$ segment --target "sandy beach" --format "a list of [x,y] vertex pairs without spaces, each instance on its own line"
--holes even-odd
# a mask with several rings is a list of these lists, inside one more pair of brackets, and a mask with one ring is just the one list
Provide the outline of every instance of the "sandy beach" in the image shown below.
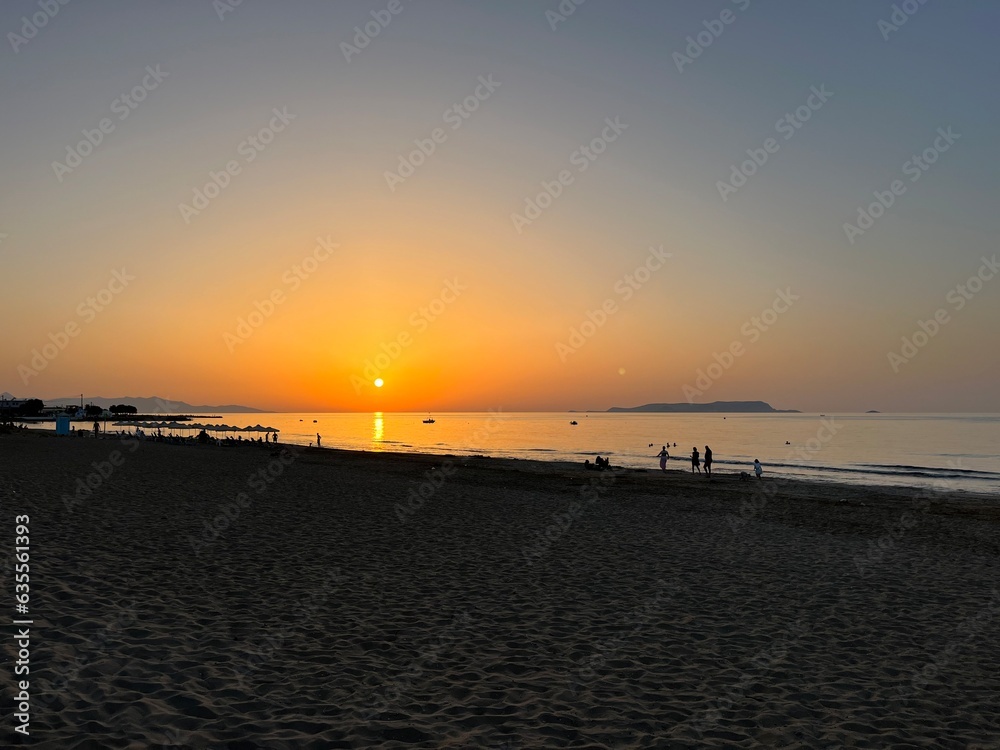
[[[674,470],[592,472],[574,465],[497,459],[364,453],[268,446],[221,448],[20,433],[0,436],[3,503],[3,589],[12,601],[14,516],[30,516],[31,736],[23,742],[37,748],[706,748],[999,748],[1000,736],[1000,503],[997,498],[787,481],[771,475],[745,483],[732,473],[708,480]],[[7,638],[0,680],[11,704],[17,647]],[[3,744],[20,742],[7,715]]]

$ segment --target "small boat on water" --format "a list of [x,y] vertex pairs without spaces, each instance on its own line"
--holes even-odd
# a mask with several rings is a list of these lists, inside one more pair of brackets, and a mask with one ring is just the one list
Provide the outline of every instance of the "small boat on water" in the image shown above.
[[570,422],[570,425],[578,425],[578,422],[574,420]]
[[423,420],[424,425],[425,424],[431,424],[435,423],[436,420],[431,417],[429,414],[428,418]]

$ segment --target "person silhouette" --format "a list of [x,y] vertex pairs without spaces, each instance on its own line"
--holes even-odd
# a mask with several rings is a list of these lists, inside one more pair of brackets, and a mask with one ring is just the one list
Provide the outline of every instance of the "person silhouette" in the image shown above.
[[317,447],[321,447],[321,436],[318,432],[316,436],[317,440]]
[[692,474],[696,469],[698,473],[701,474],[700,462],[698,449],[695,447],[693,447],[691,456],[692,466]]
[[710,447],[706,445],[705,448],[704,461],[705,471],[707,476],[711,478],[711,467],[713,459],[713,455]]
[[754,464],[754,471],[758,479],[762,478],[763,469],[759,459],[755,459]]
[[662,472],[666,473],[666,463],[669,458],[669,453],[667,449],[666,445],[664,445],[661,450],[657,457],[660,459],[659,465]]

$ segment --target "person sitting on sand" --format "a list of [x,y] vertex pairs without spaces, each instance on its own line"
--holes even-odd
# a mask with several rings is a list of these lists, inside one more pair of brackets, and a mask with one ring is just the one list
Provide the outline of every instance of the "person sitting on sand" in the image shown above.
[[711,466],[713,458],[712,452],[709,446],[706,445],[705,448],[704,461],[704,465],[706,474],[710,479],[711,475]]
[[758,479],[761,479],[763,470],[759,459],[755,459],[754,464],[754,471]]
[[666,473],[666,464],[669,457],[669,453],[665,444],[661,449],[660,453],[656,456],[660,459],[660,468],[662,472]]
[[696,469],[698,473],[701,474],[699,452],[697,448],[693,446],[691,455],[692,467],[692,474]]

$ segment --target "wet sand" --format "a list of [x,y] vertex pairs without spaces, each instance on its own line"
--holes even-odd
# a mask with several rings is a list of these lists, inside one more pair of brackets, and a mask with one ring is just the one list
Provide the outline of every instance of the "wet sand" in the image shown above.
[[[0,489],[3,493],[3,589],[12,603],[13,515],[31,516],[31,745],[37,748],[433,748],[751,748],[1000,748],[1000,498],[765,479],[742,482],[732,473],[709,480],[674,470],[595,472],[565,464],[478,458],[365,453],[267,446],[230,448],[125,442],[24,433],[0,436]],[[15,645],[4,642],[0,687],[11,697]],[[19,742],[6,711],[3,744]]]

